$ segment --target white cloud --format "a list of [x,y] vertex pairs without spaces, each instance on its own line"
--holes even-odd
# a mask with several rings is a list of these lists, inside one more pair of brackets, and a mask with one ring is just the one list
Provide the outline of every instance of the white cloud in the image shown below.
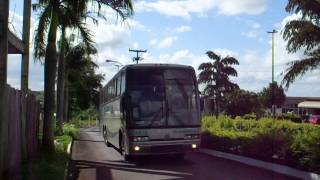
[[260,24],[253,21],[247,21],[247,23],[246,23],[249,27],[249,31],[245,33],[246,36],[250,38],[256,38],[260,39],[260,36],[264,33],[261,29],[261,25]]
[[239,1],[233,0],[158,0],[154,1],[138,1],[135,5],[135,10],[138,12],[147,12],[156,11],[162,14],[169,16],[181,17],[187,19],[191,19],[192,14],[196,14],[200,17],[210,11],[218,11],[219,14],[226,15],[232,15],[247,14],[251,15],[263,13],[266,9],[266,0],[243,0]]
[[155,46],[158,41],[158,39],[153,39],[149,41],[149,44],[153,46]]
[[177,27],[173,29],[173,32],[181,33],[191,31],[191,27],[189,26],[179,26],[181,27]]
[[168,36],[170,37],[165,37],[165,38],[161,40],[155,39],[150,40],[149,43],[151,45],[158,48],[168,48],[172,46],[174,42],[179,38],[175,36]]

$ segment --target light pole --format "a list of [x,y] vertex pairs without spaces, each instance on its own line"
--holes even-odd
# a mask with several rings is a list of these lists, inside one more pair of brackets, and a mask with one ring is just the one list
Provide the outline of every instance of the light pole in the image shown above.
[[120,67],[124,66],[121,62],[113,60],[107,59],[106,62],[109,63],[115,63],[114,66],[116,66],[119,72],[120,68]]
[[274,36],[276,32],[277,34],[277,32],[274,28],[273,31],[268,31],[267,33],[273,34],[272,35],[272,84],[271,82],[272,88],[272,109],[273,117],[275,117],[275,91],[274,86],[275,86],[274,82],[275,84],[274,77],[274,51],[275,47]]

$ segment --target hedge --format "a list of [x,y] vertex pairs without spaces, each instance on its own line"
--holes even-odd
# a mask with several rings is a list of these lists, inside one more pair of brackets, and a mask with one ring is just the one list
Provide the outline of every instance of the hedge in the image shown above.
[[286,165],[304,170],[320,173],[320,126],[303,123],[296,123],[284,119],[280,120],[274,120],[270,118],[263,118],[258,120],[254,119],[237,117],[233,119],[227,116],[220,116],[216,118],[212,116],[207,116],[202,118],[202,139],[201,146],[221,151],[228,152],[267,161]]

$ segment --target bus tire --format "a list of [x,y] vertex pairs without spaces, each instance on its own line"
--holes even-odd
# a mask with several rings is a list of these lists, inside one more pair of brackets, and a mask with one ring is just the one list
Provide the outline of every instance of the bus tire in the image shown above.
[[108,137],[107,132],[106,130],[106,140],[105,140],[107,148],[108,147],[112,147],[111,143],[108,141]]
[[119,144],[119,149],[122,156],[124,157],[125,161],[128,161],[130,158],[130,156],[126,154],[124,147],[125,146],[123,136],[121,132],[120,131]]
[[124,160],[127,161],[132,161],[133,160],[133,156],[131,155],[124,154],[123,157],[124,155]]
[[104,130],[105,128],[104,133],[104,141],[107,147],[111,147],[111,145],[109,141],[108,140],[107,129],[105,126]]

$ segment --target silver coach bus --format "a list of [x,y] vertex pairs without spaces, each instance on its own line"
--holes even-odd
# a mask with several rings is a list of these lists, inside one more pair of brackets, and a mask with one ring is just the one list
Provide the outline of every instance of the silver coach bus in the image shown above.
[[134,155],[167,154],[176,154],[183,158],[185,152],[193,150],[198,148],[200,143],[200,116],[199,93],[194,69],[190,66],[165,64],[136,64],[125,66],[110,80],[106,86],[101,89],[100,96],[100,126],[102,134],[107,146],[111,146],[118,150],[124,157],[127,160]]

